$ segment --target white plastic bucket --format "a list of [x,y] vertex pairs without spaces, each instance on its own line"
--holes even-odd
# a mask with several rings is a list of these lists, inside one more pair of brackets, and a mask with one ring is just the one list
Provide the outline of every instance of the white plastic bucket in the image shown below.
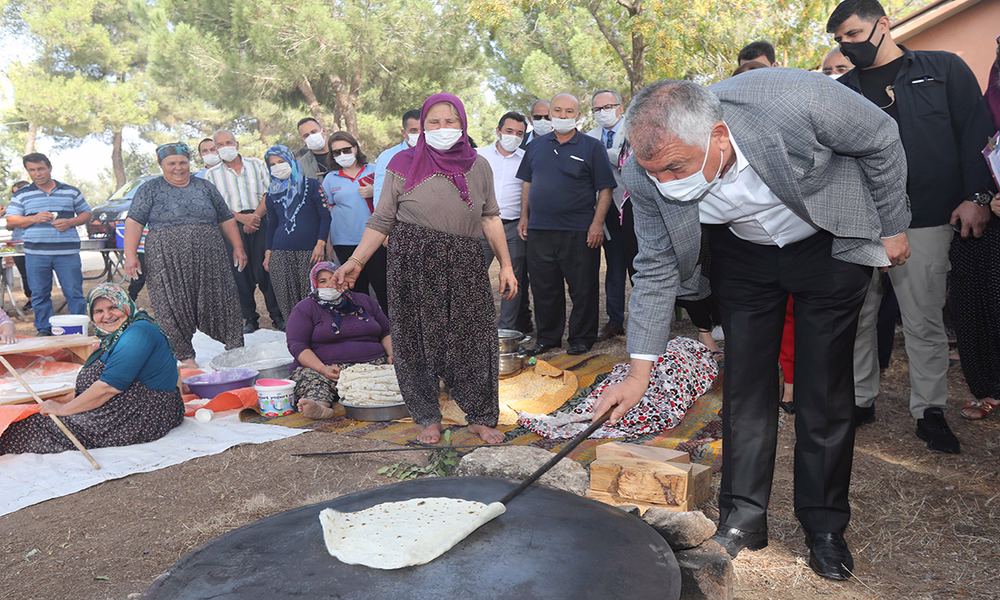
[[254,386],[258,396],[258,402],[261,415],[269,417],[276,417],[294,413],[294,394],[295,382],[287,379],[258,379]]
[[85,315],[55,315],[50,318],[50,325],[52,334],[56,336],[78,334],[87,334],[90,321],[90,318]]

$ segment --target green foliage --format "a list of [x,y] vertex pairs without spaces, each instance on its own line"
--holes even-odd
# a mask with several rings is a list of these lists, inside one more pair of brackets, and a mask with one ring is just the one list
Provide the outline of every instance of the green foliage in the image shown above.
[[411,463],[399,462],[379,468],[376,472],[381,475],[403,481],[428,476],[446,477],[452,474],[457,466],[460,458],[457,451],[450,448],[451,442],[451,430],[445,430],[442,436],[443,447],[432,452],[426,465],[418,465]]

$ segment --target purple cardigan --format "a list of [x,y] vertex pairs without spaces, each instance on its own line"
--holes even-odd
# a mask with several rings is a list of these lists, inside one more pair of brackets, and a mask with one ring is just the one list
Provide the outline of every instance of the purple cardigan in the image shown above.
[[301,366],[297,358],[306,349],[312,350],[324,364],[337,364],[367,362],[386,356],[381,340],[390,334],[390,322],[377,303],[368,295],[357,292],[351,292],[352,301],[364,308],[368,320],[364,321],[357,316],[343,315],[339,334],[334,334],[332,315],[311,298],[307,297],[295,306],[286,321],[286,336],[288,349],[295,359],[295,367]]

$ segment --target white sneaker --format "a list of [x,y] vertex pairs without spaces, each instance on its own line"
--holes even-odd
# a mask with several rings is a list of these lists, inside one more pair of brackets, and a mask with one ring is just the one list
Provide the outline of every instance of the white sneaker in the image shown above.
[[717,342],[726,340],[724,335],[723,330],[720,325],[716,325],[711,332],[712,338]]

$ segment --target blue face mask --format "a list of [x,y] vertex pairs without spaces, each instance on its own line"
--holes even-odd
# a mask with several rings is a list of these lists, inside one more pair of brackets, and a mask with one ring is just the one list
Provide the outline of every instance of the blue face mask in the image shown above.
[[707,194],[717,181],[722,169],[722,153],[720,149],[720,163],[718,171],[711,181],[706,180],[703,173],[707,160],[711,139],[711,132],[706,146],[705,157],[701,166],[695,173],[682,179],[677,179],[665,182],[660,182],[652,175],[647,172],[647,176],[651,179],[658,190],[663,197],[679,202],[688,202],[700,200]]

